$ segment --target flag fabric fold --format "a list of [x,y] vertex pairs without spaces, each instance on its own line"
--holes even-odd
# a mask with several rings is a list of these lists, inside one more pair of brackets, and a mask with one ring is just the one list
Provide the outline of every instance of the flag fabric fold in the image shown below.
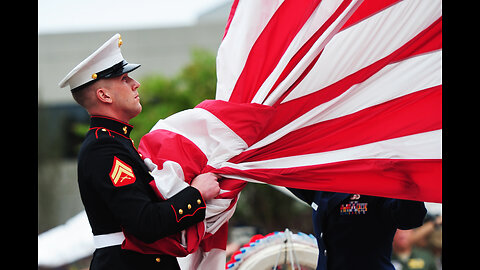
[[187,184],[199,173],[212,172],[222,175],[220,195],[207,203],[207,216],[205,221],[178,234],[147,245],[128,236],[123,247],[144,252],[160,252],[186,258],[179,259],[182,269],[218,269],[224,267],[228,220],[233,214],[240,191],[248,181],[297,188],[361,194],[442,203],[442,5],[440,0],[343,0],[292,0],[274,1],[234,0],[217,57],[217,79],[216,100],[204,101],[193,109],[181,112],[159,121],[141,140],[139,149],[155,180],[150,184],[160,198],[167,199]]

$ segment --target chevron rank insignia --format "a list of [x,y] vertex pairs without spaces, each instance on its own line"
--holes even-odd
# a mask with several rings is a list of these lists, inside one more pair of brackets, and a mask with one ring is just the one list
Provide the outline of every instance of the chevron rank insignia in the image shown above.
[[131,167],[127,164],[115,156],[112,168],[109,175],[115,187],[125,186],[126,185],[131,184],[135,182],[136,178]]

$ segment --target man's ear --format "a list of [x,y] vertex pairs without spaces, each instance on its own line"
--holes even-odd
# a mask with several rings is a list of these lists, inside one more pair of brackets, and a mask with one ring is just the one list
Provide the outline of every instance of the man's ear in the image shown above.
[[110,94],[108,89],[104,88],[98,88],[96,91],[96,96],[101,102],[106,103],[112,103],[113,101],[113,100]]

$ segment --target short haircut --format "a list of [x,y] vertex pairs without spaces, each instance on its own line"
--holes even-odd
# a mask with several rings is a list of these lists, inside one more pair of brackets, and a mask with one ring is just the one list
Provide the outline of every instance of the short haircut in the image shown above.
[[98,84],[96,83],[92,83],[84,86],[71,93],[74,99],[77,103],[83,107],[88,110],[91,106],[95,104],[95,94],[97,87],[98,89]]

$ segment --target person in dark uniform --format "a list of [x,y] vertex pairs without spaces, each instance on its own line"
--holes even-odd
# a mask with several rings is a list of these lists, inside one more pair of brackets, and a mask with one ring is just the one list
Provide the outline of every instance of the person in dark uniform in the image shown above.
[[120,35],[116,34],[77,66],[60,82],[61,88],[69,85],[74,99],[87,110],[91,117],[91,125],[80,150],[78,160],[78,182],[82,200],[93,232],[96,249],[89,269],[179,269],[176,257],[158,254],[144,254],[122,249],[121,245],[125,239],[124,232],[146,243],[150,243],[175,233],[204,220],[206,209],[205,201],[215,197],[220,191],[217,175],[211,173],[201,174],[182,190],[168,200],[160,201],[149,184],[153,179],[129,136],[133,126],[129,124],[129,120],[138,115],[142,109],[137,89],[141,85],[127,74],[141,65],[127,63],[119,50],[123,42]]
[[393,238],[397,229],[411,229],[422,225],[426,213],[426,209],[423,202],[394,199],[362,195],[294,189],[288,189],[299,198],[312,206],[313,210],[312,216],[315,234],[319,250],[317,270],[360,269],[393,270],[395,269],[390,261],[392,252],[392,246]]

